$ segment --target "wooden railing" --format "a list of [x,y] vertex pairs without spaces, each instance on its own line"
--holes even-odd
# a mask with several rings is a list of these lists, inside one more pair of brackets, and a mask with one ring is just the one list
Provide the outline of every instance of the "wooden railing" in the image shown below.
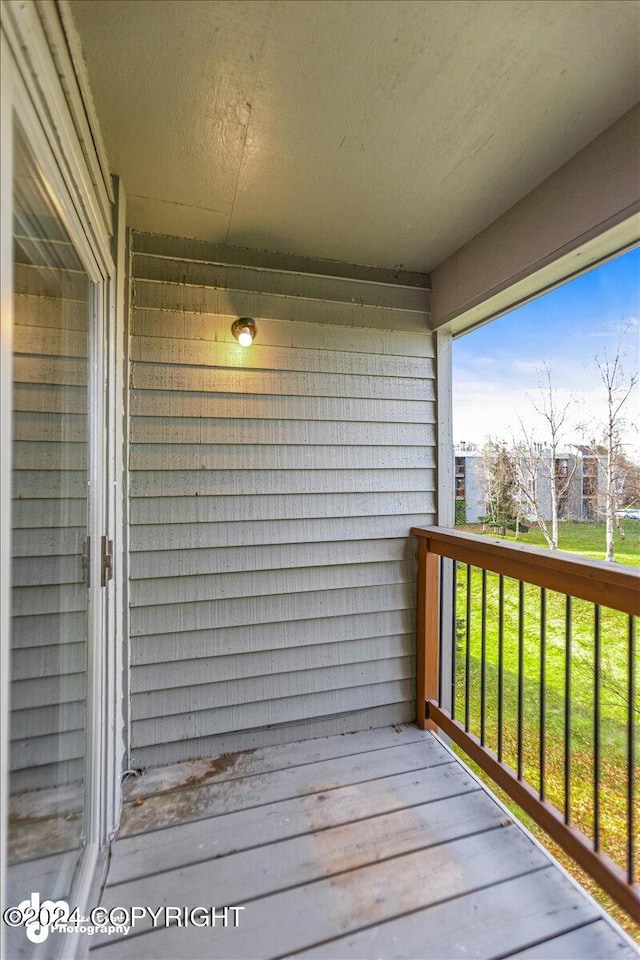
[[[640,613],[640,577],[635,569],[436,527],[411,530],[418,539],[417,675],[417,723],[424,729],[438,729],[447,735],[625,909],[636,922],[640,922],[640,890],[636,883],[636,726],[640,717],[635,684],[635,619]],[[611,843],[608,819],[603,809],[615,792],[616,820],[624,823],[624,842]],[[615,650],[617,687],[605,686],[610,648]],[[614,731],[617,756],[609,755]],[[616,858],[603,850],[616,845]],[[552,666],[556,685],[548,683]],[[550,774],[550,757],[558,761]],[[585,622],[591,625],[585,642]]]

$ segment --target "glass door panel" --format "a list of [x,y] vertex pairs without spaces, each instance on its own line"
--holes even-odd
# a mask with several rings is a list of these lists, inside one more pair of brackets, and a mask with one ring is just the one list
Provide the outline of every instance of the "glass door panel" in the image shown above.
[[48,192],[48,187],[19,128],[14,130],[14,352],[13,361],[11,723],[9,862],[8,879],[12,903],[38,889],[48,896],[68,897],[82,848],[86,829],[87,711],[90,588],[86,561],[88,532],[90,368],[93,335],[95,292]]

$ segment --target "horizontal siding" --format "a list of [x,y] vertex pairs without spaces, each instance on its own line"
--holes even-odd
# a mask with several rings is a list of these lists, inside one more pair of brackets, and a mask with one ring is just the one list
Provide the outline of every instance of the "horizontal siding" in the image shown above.
[[83,386],[65,385],[52,385],[36,383],[14,383],[13,406],[14,411],[37,412],[41,413],[86,414],[86,390]]
[[13,616],[70,612],[85,610],[87,605],[87,595],[86,586],[82,583],[41,585],[35,591],[34,586],[14,587],[12,595],[12,612]]
[[[179,392],[189,391],[252,394],[281,394],[289,396],[341,396],[365,400],[378,399],[425,401],[434,399],[433,384],[427,379],[387,376],[383,377],[331,372],[326,374],[301,372],[294,370],[282,371],[223,368],[214,368],[206,366],[173,365],[154,362],[136,362],[132,364],[130,383],[133,388],[169,390]],[[83,382],[84,369],[76,361],[45,357],[38,368],[39,382],[60,382],[54,378],[61,375],[58,370],[64,369],[65,382]],[[246,358],[239,357],[238,362],[247,363]]]
[[64,645],[52,644],[47,647],[14,651],[12,658],[12,677],[16,680],[22,680],[52,676],[52,675],[81,673],[86,670],[86,644],[82,643]]
[[[406,720],[415,708],[415,546],[408,537],[410,527],[434,519],[435,441],[434,343],[428,328],[429,291],[414,279],[397,283],[384,273],[360,271],[357,277],[323,275],[317,265],[308,272],[209,260],[191,242],[134,235],[134,305],[130,326],[131,666],[132,762],[147,765]],[[231,321],[240,314],[256,317],[259,332],[250,350],[241,349],[230,334]],[[48,443],[55,443],[59,425],[51,423]]]
[[192,660],[179,659],[180,667],[170,674],[163,663],[154,663],[134,672],[133,694],[157,690],[160,684],[164,690],[179,686],[187,687],[269,675],[312,670],[340,665],[385,660],[397,654],[399,650],[409,658],[416,652],[413,634],[406,634],[399,637],[393,635],[355,640],[340,640],[330,643],[291,647],[246,653],[241,658],[232,654],[203,657]]
[[86,678],[84,672],[74,674],[64,674],[64,683],[60,683],[60,676],[50,676],[26,680],[13,680],[12,693],[15,706],[21,710],[34,709],[79,701],[84,699],[86,694]]
[[49,327],[58,330],[63,329],[69,331],[88,331],[88,316],[86,302],[68,301],[18,294],[14,298],[14,319],[17,326]]
[[81,577],[81,558],[75,554],[67,557],[56,556],[40,557],[36,566],[30,557],[17,557],[13,559],[12,568],[12,587],[37,586],[56,584],[70,584],[77,583]]
[[35,768],[41,766],[49,766],[53,755],[62,763],[75,760],[84,755],[86,733],[84,729],[66,733],[59,731],[49,736],[43,735],[26,740],[12,742],[10,753],[12,770],[17,771]]
[[[338,326],[331,324],[312,324],[301,320],[281,321],[270,319],[267,326],[260,326],[259,345],[263,347],[283,347],[319,351],[360,352],[385,357],[433,358],[434,354],[433,341],[421,332]],[[235,348],[236,342],[231,332],[231,323],[238,314],[224,315],[136,307],[134,313],[137,335],[141,337],[159,337],[169,339],[211,341],[230,344]],[[258,346],[257,338],[253,346]]]
[[86,361],[74,358],[54,357],[35,357],[15,356],[13,370],[14,382],[37,385],[76,386],[87,387],[87,366]]
[[16,440],[13,445],[13,455],[12,466],[15,471],[28,470],[57,472],[63,464],[66,469],[73,470],[85,471],[87,464],[86,444],[82,442],[54,442],[22,441]]
[[300,273],[250,266],[211,262],[183,257],[174,259],[136,251],[133,261],[134,275],[140,279],[170,282],[175,279],[178,267],[181,281],[184,285],[231,290],[234,294],[241,291],[283,295],[288,298],[295,297],[324,302],[350,303],[357,299],[357,303],[415,311],[423,316],[428,308],[428,291],[423,288],[378,282],[364,282],[347,278],[307,273]]
[[80,556],[83,541],[86,536],[86,527],[75,527],[47,528],[43,527],[35,529],[19,529],[14,531],[12,539],[13,557],[45,557],[53,555],[60,556],[72,555]]
[[[131,497],[142,496],[251,495],[334,493],[368,493],[374,491],[433,491],[435,486],[435,469],[389,468],[383,470],[363,469],[322,470],[261,470],[257,486],[253,471],[223,470],[161,471],[138,470],[131,473]],[[78,489],[73,484],[77,477],[69,477],[67,490]]]
[[87,633],[86,612],[68,612],[52,614],[42,614],[28,615],[12,618],[12,649],[23,649],[29,647],[39,647],[57,644],[86,642]]
[[133,581],[131,585],[131,603],[133,607],[160,604],[182,604],[191,602],[246,597],[251,593],[255,596],[300,592],[316,589],[321,586],[323,590],[357,587],[379,586],[392,583],[404,583],[412,574],[415,565],[410,561],[396,563],[386,562],[318,567],[297,567],[294,583],[288,569],[261,571],[252,570],[225,574],[192,576],[163,579],[161,584],[155,579]]
[[[285,419],[241,420],[226,418],[207,418],[200,416],[167,422],[167,417],[131,418],[131,442],[140,444],[187,445],[191,444],[208,445],[222,444],[233,445],[247,444],[325,446],[341,445],[372,446],[433,446],[435,435],[435,425],[418,423],[403,424],[385,423],[367,423],[366,432],[360,422],[322,421],[313,424],[303,421],[289,421]],[[42,439],[56,439],[55,432],[76,426],[68,421],[62,422],[52,416],[46,435]],[[83,429],[80,421],[76,428]]]
[[[183,741],[243,730],[254,727],[296,722],[316,718],[324,718],[364,709],[415,700],[415,682],[410,680],[392,680],[387,682],[348,688],[340,688],[281,699],[263,701],[249,704],[240,703],[230,706],[150,719],[138,719],[132,729],[132,747],[157,745],[159,736],[161,744],[177,740]],[[188,744],[182,744],[183,753]]]
[[[292,619],[297,620],[312,619],[323,615],[337,617],[363,612],[371,608],[372,603],[380,604],[381,608],[396,609],[413,606],[415,602],[415,590],[412,583],[403,582],[384,586],[307,591],[270,596],[251,596],[207,602],[193,602],[186,604],[160,604],[131,610],[131,632],[133,636],[159,632],[179,632],[228,626],[275,622]],[[334,629],[340,629],[337,622]]]
[[[291,650],[304,654],[305,647],[323,644],[345,643],[378,637],[402,637],[408,634],[413,637],[415,632],[415,610],[402,603],[398,608],[383,608],[374,602],[367,612],[339,616],[337,620],[328,615],[300,620],[253,624],[175,633],[157,633],[136,638],[132,651],[132,666],[180,661],[185,663],[185,676],[195,668],[188,660],[199,661],[264,651]],[[169,669],[165,669],[164,674],[167,678],[167,686],[172,686],[182,678],[181,671],[169,673]],[[243,657],[236,657],[240,671]],[[404,649],[399,640],[397,649]],[[135,670],[132,679],[135,684]]]
[[[278,444],[244,445],[195,443],[189,444],[159,444],[134,445],[130,457],[131,470],[212,470],[222,463],[230,471],[301,470],[398,469],[423,469],[434,466],[433,450],[420,447],[399,445],[389,449],[385,446],[327,446],[307,444]],[[18,462],[25,464],[24,469],[45,469],[48,463],[55,460],[58,454],[54,444],[43,445],[36,456],[17,442],[15,455]],[[81,469],[85,466],[84,444],[69,444],[68,456],[70,469]]]
[[[329,350],[283,347],[266,347],[256,340],[252,347],[251,370],[321,373],[325,375],[344,374],[385,378],[405,378],[423,380],[433,368],[433,361],[424,357],[390,356],[333,349]],[[245,348],[234,342],[215,343],[209,340],[190,340],[170,338],[136,336],[131,348],[131,360],[149,363],[167,362],[183,366],[200,366],[231,367],[244,362]],[[70,344],[71,349],[81,349],[83,334],[75,334],[78,341]],[[24,328],[29,335],[29,339],[41,344],[33,328]],[[61,350],[57,344],[47,353]],[[68,353],[73,356],[82,354]]]
[[[139,524],[205,523],[235,521],[259,521],[287,519],[299,509],[299,495],[273,494],[269,495],[254,495],[249,498],[234,496],[177,496],[137,498],[132,501],[131,510],[133,522]],[[434,493],[430,491],[382,492],[345,494],[341,493],[305,494],[305,518],[376,516],[393,514],[398,511],[431,514],[434,508]],[[18,526],[28,526],[28,518],[25,514]]]
[[412,657],[397,658],[373,661],[334,665],[330,672],[325,668],[283,672],[260,676],[171,688],[132,694],[132,705],[139,719],[207,711],[241,704],[247,706],[252,703],[288,701],[293,697],[333,690],[337,687],[351,688],[413,677],[414,671]]
[[[380,538],[400,538],[414,522],[421,526],[428,522],[424,515],[412,514],[398,514],[389,516],[282,520],[274,521],[239,521],[227,523],[191,523],[156,525],[141,525],[132,530],[131,539],[132,548],[138,550],[161,549],[168,541],[173,549],[198,549],[223,545],[228,547],[241,546],[251,547],[266,544],[292,543],[339,540],[345,537],[359,539],[370,537],[375,531]],[[24,539],[24,549],[33,549],[28,546],[32,532],[23,529],[16,535]],[[47,540],[53,540],[53,534],[47,533]]]
[[80,270],[72,270],[46,266],[20,263],[16,263],[14,267],[14,289],[17,294],[24,294],[29,296],[53,298],[66,301],[87,302],[89,293],[89,282],[85,273]]
[[173,421],[183,417],[197,417],[260,421],[264,419],[295,421],[307,421],[317,426],[323,421],[356,422],[373,424],[392,423],[435,423],[435,403],[411,402],[388,399],[371,399],[364,405],[356,398],[345,397],[254,395],[248,397],[240,395],[226,396],[194,391],[177,395],[174,391],[147,389],[143,391],[134,389],[130,393],[130,412],[132,417],[170,417]]
[[354,302],[334,301],[321,301],[282,294],[266,294],[240,290],[231,291],[203,286],[144,280],[137,280],[135,285],[137,306],[174,311],[198,312],[223,316],[251,316],[255,318],[299,321],[302,314],[305,322],[391,330],[395,329],[416,332],[425,331],[427,311],[397,309]]
[[[415,559],[416,550],[414,545],[402,538],[379,540],[361,540],[252,546],[252,570],[294,568],[307,565],[326,566],[354,563],[366,563],[388,560]],[[207,549],[166,551],[160,555],[157,551],[142,551],[134,553],[131,558],[130,575],[132,580],[229,572],[246,570],[246,549],[242,547],[230,547],[223,546]]]
[[[197,757],[212,757],[220,754],[291,743],[307,739],[355,732],[389,725],[409,722],[415,719],[415,704],[407,699],[389,703],[314,717],[307,717],[298,721],[284,722],[280,724],[232,731],[217,735],[188,738],[190,755]],[[158,749],[156,745],[146,747],[138,745],[135,750],[136,762],[144,769],[157,763]],[[184,744],[179,741],[163,743],[163,755],[168,763],[179,762],[184,756]]]
[[429,295],[429,275],[395,268],[391,269],[353,264],[263,251],[202,240],[167,236],[140,231],[135,234],[135,251],[140,254],[152,255],[167,260],[176,260],[181,263],[192,260],[213,264],[235,265],[271,270],[296,271],[304,275],[310,274],[344,279],[350,282],[384,283],[388,285],[416,287]]
[[[81,548],[87,531],[87,484],[86,461],[87,424],[88,282],[80,272],[19,264],[16,270],[17,295],[15,299],[13,415],[12,657],[11,788],[23,790],[56,786],[82,777],[86,735],[87,590],[82,580]],[[76,263],[64,251],[60,262]]]
[[88,350],[88,337],[87,332],[62,329],[56,329],[50,326],[42,327],[31,325],[24,326],[17,324],[14,327],[14,335],[13,348],[16,353],[75,358],[86,358]]
[[87,485],[87,476],[85,470],[70,470],[63,468],[49,472],[37,470],[22,470],[13,474],[13,498],[23,500],[38,499],[82,498],[86,497]]
[[16,741],[42,736],[46,731],[54,729],[58,732],[67,732],[86,728],[86,707],[85,700],[79,701],[21,710],[16,710],[12,716],[12,739]]
[[18,441],[72,442],[85,443],[87,438],[87,420],[86,415],[43,411],[33,412],[29,411],[25,412],[19,411],[14,413],[13,424],[13,438]]
[[21,529],[59,527],[86,527],[87,521],[86,499],[82,498],[59,497],[55,499],[40,499],[32,498],[28,500],[21,499],[14,501],[12,515],[12,522],[14,529]]
[[[61,784],[81,783],[85,775],[84,748],[81,755],[77,759],[62,761],[46,762],[42,765],[28,766],[10,770],[9,779],[10,794],[17,792],[36,790],[57,787]],[[81,744],[76,741],[79,750]],[[51,761],[51,752],[48,759]]]

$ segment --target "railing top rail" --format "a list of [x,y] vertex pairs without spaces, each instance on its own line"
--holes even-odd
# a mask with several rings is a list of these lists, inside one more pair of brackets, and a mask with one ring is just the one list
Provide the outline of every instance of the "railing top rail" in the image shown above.
[[429,550],[437,554],[543,587],[634,615],[640,615],[640,572],[637,568],[585,558],[575,554],[551,551],[542,548],[507,542],[499,539],[433,526],[424,528],[411,528],[411,534],[429,541]]

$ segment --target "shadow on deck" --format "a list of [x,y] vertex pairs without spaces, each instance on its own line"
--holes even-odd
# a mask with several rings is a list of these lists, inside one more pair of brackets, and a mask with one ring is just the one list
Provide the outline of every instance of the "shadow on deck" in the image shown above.
[[[104,907],[215,907],[220,912],[215,926],[164,926],[162,915],[156,928],[147,915],[126,935],[92,937],[90,958],[279,958],[287,956],[326,958],[467,958],[471,957],[632,958],[640,955],[616,925],[580,890],[434,735],[409,726],[343,735],[155,769],[128,784],[120,834],[114,844],[106,889],[101,902]],[[242,907],[236,928],[230,911],[225,925],[221,909],[226,906]]]

